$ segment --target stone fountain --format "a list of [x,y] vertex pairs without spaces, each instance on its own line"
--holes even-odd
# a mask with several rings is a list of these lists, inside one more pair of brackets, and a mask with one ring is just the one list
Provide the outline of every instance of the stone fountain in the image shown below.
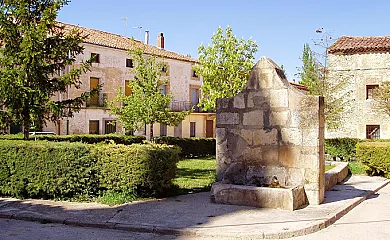
[[324,199],[325,184],[324,155],[324,102],[322,97],[310,96],[295,87],[288,82],[282,70],[270,59],[263,57],[253,68],[248,83],[242,92],[231,98],[222,98],[217,100],[217,110],[216,114],[217,122],[217,182],[212,186],[211,195],[211,202],[261,207],[278,208],[293,210],[307,204],[320,204]]

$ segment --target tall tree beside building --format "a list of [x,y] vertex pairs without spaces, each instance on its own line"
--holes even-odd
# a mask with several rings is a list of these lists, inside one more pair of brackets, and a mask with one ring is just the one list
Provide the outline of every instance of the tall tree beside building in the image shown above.
[[[298,75],[300,79],[299,83],[308,87],[310,95],[324,96],[324,109],[325,125],[328,130],[334,130],[339,128],[342,124],[344,117],[350,110],[350,106],[352,101],[351,97],[351,91],[347,90],[348,79],[334,72],[331,77],[328,74],[328,68],[332,66],[327,66],[327,54],[318,54],[312,51],[309,45],[305,43],[302,54],[302,67],[298,68]],[[323,56],[324,59],[319,59],[315,56]],[[324,50],[325,50],[330,46],[326,45]]]
[[145,124],[150,124],[150,138],[152,141],[154,136],[153,129],[153,123],[160,123],[172,126],[177,125],[191,112],[187,111],[177,112],[172,112],[169,106],[173,97],[169,94],[163,94],[161,87],[167,84],[167,79],[162,78],[161,73],[164,63],[157,61],[157,56],[151,55],[145,55],[143,49],[133,49],[130,53],[135,65],[133,70],[134,74],[134,80],[129,81],[129,87],[131,90],[131,94],[127,96],[124,91],[120,89],[117,96],[109,104],[112,113],[115,114],[118,121],[128,131],[140,130]]
[[228,26],[224,31],[220,26],[210,40],[212,40],[212,44],[207,46],[201,45],[198,49],[200,64],[195,66],[194,67],[195,72],[203,77],[203,83],[201,90],[204,97],[201,100],[199,104],[204,110],[215,110],[217,98],[231,97],[242,91],[249,77],[250,71],[254,64],[254,55],[257,51],[257,44],[251,39],[247,40],[243,39],[237,39],[233,32],[232,28]]
[[89,68],[84,62],[80,68],[72,70],[63,75],[65,66],[72,64],[75,60],[76,55],[83,53],[82,45],[83,37],[77,30],[65,33],[64,27],[56,21],[58,11],[70,1],[63,0],[3,0],[0,6],[0,36],[2,47],[0,51],[0,124],[4,127],[13,122],[22,125],[24,129],[24,138],[28,138],[30,129],[33,124],[42,126],[47,120],[55,121],[64,117],[72,117],[73,113],[79,110],[84,101],[88,99],[89,95],[87,92],[80,97],[63,101],[52,101],[55,94],[65,92],[68,86],[79,87],[81,83],[79,79],[80,75]]
[[374,99],[375,99],[377,104],[375,108],[380,111],[390,116],[390,82],[388,81],[384,81],[386,82],[381,83],[381,85],[377,88],[374,89]]

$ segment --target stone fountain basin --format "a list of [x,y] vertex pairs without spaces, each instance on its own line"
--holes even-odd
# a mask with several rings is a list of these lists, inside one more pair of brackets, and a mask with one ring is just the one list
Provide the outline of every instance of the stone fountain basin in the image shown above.
[[212,185],[211,194],[211,202],[223,204],[241,205],[266,208],[276,208],[288,210],[294,210],[304,205],[308,204],[308,202],[303,185],[299,186],[287,186],[284,188],[277,188],[261,187],[241,185],[228,184],[220,182],[217,182]]

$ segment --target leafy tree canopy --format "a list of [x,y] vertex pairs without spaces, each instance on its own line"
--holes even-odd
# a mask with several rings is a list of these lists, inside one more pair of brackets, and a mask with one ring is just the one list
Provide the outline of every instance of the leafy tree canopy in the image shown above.
[[212,40],[212,44],[207,46],[201,45],[198,49],[200,65],[194,66],[194,70],[203,77],[203,84],[201,88],[202,94],[204,95],[199,104],[205,110],[216,110],[216,98],[232,97],[242,91],[249,77],[252,68],[254,64],[254,55],[257,51],[257,44],[252,39],[246,40],[237,38],[233,33],[232,28],[228,26],[224,31],[220,26],[210,40]]
[[134,80],[128,82],[132,93],[130,95],[126,96],[121,88],[118,93],[118,94],[109,105],[113,114],[117,115],[117,118],[121,125],[125,127],[126,130],[137,130],[141,128],[146,124],[151,124],[150,140],[153,140],[153,123],[161,123],[169,125],[178,125],[190,111],[172,112],[169,106],[173,97],[169,94],[164,94],[160,88],[166,84],[167,84],[167,79],[163,79],[161,75],[161,70],[165,62],[158,61],[156,56],[152,54],[145,55],[143,49],[136,48],[129,52],[135,63],[134,71]]
[[0,38],[2,46],[0,50],[0,124],[4,127],[13,122],[21,124],[24,128],[24,136],[28,139],[30,127],[33,123],[42,126],[47,120],[55,121],[64,117],[72,117],[74,112],[79,110],[84,101],[88,99],[89,94],[85,93],[81,97],[59,101],[54,100],[56,94],[66,92],[68,86],[79,87],[81,83],[78,77],[88,69],[88,64],[82,63],[80,68],[66,71],[66,66],[74,63],[75,57],[83,52],[82,44],[84,37],[80,32],[76,30],[66,32],[63,25],[55,21],[58,13],[63,6],[68,4],[68,0],[3,0],[0,4]]

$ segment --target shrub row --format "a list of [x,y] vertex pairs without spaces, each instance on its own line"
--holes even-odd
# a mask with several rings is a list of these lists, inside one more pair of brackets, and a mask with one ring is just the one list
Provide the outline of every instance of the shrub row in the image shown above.
[[[112,134],[101,135],[91,134],[81,134],[77,135],[63,135],[59,136],[55,135],[42,135],[30,136],[30,140],[44,140],[60,142],[80,142],[84,143],[93,144],[103,142],[113,142],[119,144],[130,145],[136,143],[141,143],[145,140],[145,136],[132,136]],[[17,134],[15,135],[0,135],[0,139],[15,140],[23,140],[23,134]]]
[[215,138],[189,138],[169,137],[156,137],[155,140],[158,143],[162,144],[175,145],[181,148],[180,158],[187,158],[202,157],[216,154],[216,142]]
[[36,198],[68,198],[86,194],[92,196],[101,191],[107,190],[126,191],[130,190],[142,196],[154,196],[163,194],[166,189],[171,187],[176,171],[176,164],[179,159],[179,148],[156,144],[134,144],[130,146],[110,144],[97,144],[93,145],[80,143],[69,143],[65,142],[57,143],[45,141],[18,141],[0,140],[0,194],[21,198],[31,197]]
[[335,138],[331,139],[325,139],[325,152],[333,158],[333,160],[339,159],[342,161],[349,161],[354,159],[356,154],[356,144],[362,141],[362,140],[354,138]]
[[390,176],[390,142],[362,142],[357,144],[356,149],[356,155],[359,160],[360,161],[369,168],[368,173],[374,175],[378,174],[383,175],[389,178]]

